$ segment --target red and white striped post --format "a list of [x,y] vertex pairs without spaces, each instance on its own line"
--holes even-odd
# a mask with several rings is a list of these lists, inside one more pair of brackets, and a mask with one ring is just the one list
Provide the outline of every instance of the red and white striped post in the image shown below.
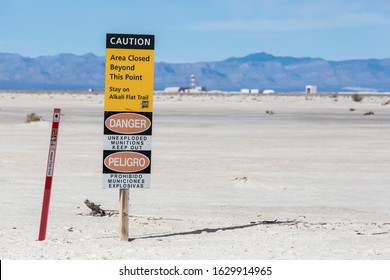
[[55,108],[53,112],[52,127],[51,131],[49,148],[48,155],[46,175],[45,185],[44,192],[42,209],[40,227],[38,240],[40,241],[45,240],[46,236],[46,232],[48,219],[52,182],[54,171],[54,167],[56,152],[57,143],[61,109]]

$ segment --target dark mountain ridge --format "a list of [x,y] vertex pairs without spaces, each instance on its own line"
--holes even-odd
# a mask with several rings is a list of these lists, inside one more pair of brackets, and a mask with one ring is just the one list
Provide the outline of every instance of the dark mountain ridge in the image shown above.
[[[275,56],[264,52],[260,52],[241,57],[232,57],[221,61],[188,63],[177,63],[155,62],[155,90],[161,90],[167,87],[178,86],[190,86],[190,75],[195,73],[197,85],[204,86],[209,90],[216,90],[237,91],[242,88],[271,89],[284,92],[293,91],[304,91],[305,85],[312,84],[318,86],[319,91],[342,91],[346,88],[360,88],[384,91],[390,91],[390,59],[362,59],[339,61],[329,61],[321,58],[301,57],[303,58]],[[31,90],[86,90],[90,88],[97,90],[104,90],[105,57],[89,53],[84,55],[62,54],[51,56],[41,56],[34,58],[24,57],[17,54],[0,53],[0,89]]]

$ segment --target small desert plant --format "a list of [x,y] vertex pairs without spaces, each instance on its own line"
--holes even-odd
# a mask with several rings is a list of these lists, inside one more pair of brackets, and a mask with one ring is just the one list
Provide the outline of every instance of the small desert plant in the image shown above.
[[354,94],[351,96],[353,101],[357,102],[361,102],[363,100],[363,96],[362,96],[358,94]]
[[35,122],[41,121],[42,119],[42,117],[33,112],[33,113],[28,114],[26,117],[26,123]]
[[[381,104],[384,105],[382,106],[389,105],[390,104],[390,100],[387,101]],[[1,109],[1,108],[0,107],[0,109]]]

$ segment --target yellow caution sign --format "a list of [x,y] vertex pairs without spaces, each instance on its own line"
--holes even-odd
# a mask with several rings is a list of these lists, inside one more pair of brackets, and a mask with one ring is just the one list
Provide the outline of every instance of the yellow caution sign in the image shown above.
[[132,112],[153,112],[154,66],[154,35],[116,34],[107,34],[106,43],[106,62],[105,85],[105,94],[104,111],[121,112],[127,111]]

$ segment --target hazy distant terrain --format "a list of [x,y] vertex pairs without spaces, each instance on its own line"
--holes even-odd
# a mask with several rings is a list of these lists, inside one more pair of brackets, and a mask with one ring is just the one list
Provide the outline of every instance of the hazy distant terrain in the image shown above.
[[[238,90],[242,88],[273,89],[277,91],[304,91],[305,85],[310,84],[318,85],[318,91],[343,91],[347,89],[369,89],[387,92],[390,88],[390,59],[370,59],[360,60],[330,61],[319,58],[310,58],[280,57],[265,53],[256,53],[243,57],[233,57],[222,61],[186,63],[155,62],[155,89],[160,90],[172,86],[190,86],[190,74],[196,74],[196,85],[205,87],[209,90]],[[42,56],[34,58],[24,57],[17,54],[0,53],[0,89],[34,89],[71,90],[86,90],[90,88],[97,90],[104,90],[105,57],[88,54],[83,55],[61,54],[54,56]]]

